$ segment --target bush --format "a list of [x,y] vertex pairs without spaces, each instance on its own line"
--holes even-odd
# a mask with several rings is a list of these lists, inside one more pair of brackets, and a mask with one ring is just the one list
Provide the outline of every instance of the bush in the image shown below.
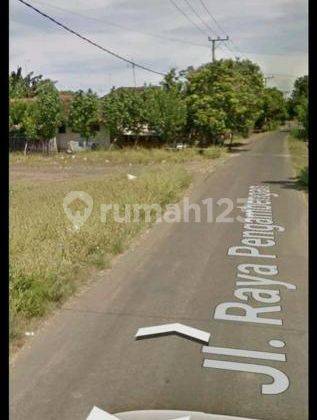
[[298,177],[298,181],[302,186],[307,187],[308,187],[308,167],[304,167],[300,172]]
[[294,137],[301,140],[306,140],[307,138],[307,134],[305,129],[303,128],[294,128],[293,130],[292,128],[291,135]]

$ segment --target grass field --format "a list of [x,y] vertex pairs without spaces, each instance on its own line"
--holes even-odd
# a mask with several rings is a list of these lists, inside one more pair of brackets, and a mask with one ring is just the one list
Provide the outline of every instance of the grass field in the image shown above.
[[288,139],[289,149],[292,156],[292,160],[296,174],[296,180],[298,187],[306,191],[308,190],[308,150],[307,143],[302,140],[290,135]]
[[[36,319],[43,317],[73,293],[79,285],[87,279],[91,271],[109,267],[113,256],[124,251],[131,241],[148,225],[143,219],[138,223],[118,223],[110,218],[103,224],[100,219],[100,204],[118,203],[122,210],[126,204],[140,203],[145,204],[157,203],[162,206],[179,200],[191,181],[191,176],[184,163],[195,162],[199,166],[223,155],[223,149],[215,148],[206,149],[204,155],[194,148],[177,152],[162,150],[134,150],[94,152],[81,153],[74,156],[58,155],[48,157],[15,155],[10,155],[10,337],[15,347],[23,342],[24,333]],[[71,191],[85,191],[93,198],[94,207],[91,215],[81,229],[76,231],[66,216],[63,207],[63,198]],[[128,171],[134,174],[138,177],[131,182],[127,178]],[[72,211],[81,210],[80,204],[76,203]]]
[[183,150],[175,151],[164,149],[155,149],[133,148],[118,149],[110,150],[81,152],[75,155],[57,154],[47,157],[46,158],[40,155],[36,155],[25,156],[21,153],[12,153],[9,160],[13,164],[21,164],[33,166],[41,165],[44,163],[48,165],[53,165],[56,163],[65,165],[69,162],[76,161],[77,164],[90,164],[111,163],[122,164],[126,163],[139,164],[146,164],[167,162],[180,163],[195,159],[210,159],[218,158],[226,152],[223,147],[214,146],[205,149],[193,148],[188,148]]

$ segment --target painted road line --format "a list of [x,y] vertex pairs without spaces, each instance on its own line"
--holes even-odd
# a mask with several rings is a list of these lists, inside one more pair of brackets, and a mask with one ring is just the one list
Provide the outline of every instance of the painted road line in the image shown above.
[[155,326],[140,328],[137,332],[135,336],[136,340],[147,338],[151,338],[157,336],[173,334],[176,334],[186,338],[192,340],[199,342],[199,343],[208,344],[210,339],[211,334],[207,332],[179,323],[170,323],[172,324],[167,324]]

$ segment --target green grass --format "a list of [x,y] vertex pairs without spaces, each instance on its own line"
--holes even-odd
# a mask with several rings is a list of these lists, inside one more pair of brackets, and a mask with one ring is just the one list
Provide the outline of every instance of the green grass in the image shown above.
[[296,179],[298,187],[307,191],[308,187],[308,150],[307,143],[302,140],[297,138],[292,135],[291,134],[288,138],[289,149],[292,156],[292,160],[293,164],[296,174]]
[[89,151],[78,152],[74,155],[60,154],[53,154],[49,156],[44,156],[40,154],[36,154],[25,156],[21,153],[10,153],[10,163],[33,166],[44,165],[55,165],[57,161],[60,164],[67,164],[74,161],[78,164],[102,164],[106,163],[125,164],[146,164],[167,162],[176,163],[180,163],[192,160],[209,159],[215,159],[226,153],[226,149],[218,146],[214,146],[204,149],[194,148],[189,148],[182,150],[153,149],[135,148],[130,148],[109,150]]
[[[110,178],[100,177],[93,180],[68,180],[57,183],[51,182],[35,185],[29,182],[18,183],[10,186],[10,338],[16,340],[20,338],[30,322],[47,314],[74,292],[80,283],[86,279],[91,270],[108,267],[113,256],[125,250],[131,240],[148,225],[142,218],[140,223],[117,223],[110,217],[105,224],[100,221],[100,204],[118,203],[123,210],[125,204],[142,203],[148,204],[157,203],[163,206],[169,203],[177,202],[190,182],[191,177],[181,165],[172,165],[166,164],[157,169],[145,168],[135,181],[128,181],[125,175],[114,176]],[[94,199],[94,207],[91,215],[79,232],[74,230],[63,209],[63,198],[71,191],[85,191]],[[128,157],[120,158],[119,153],[107,152],[105,156],[124,160]],[[89,159],[101,159],[102,152],[89,154]],[[129,156],[129,160],[141,160],[141,155],[137,153]],[[142,159],[149,159],[148,154],[143,152]],[[163,159],[167,153],[163,151],[159,159]],[[182,151],[174,156],[185,156]]]

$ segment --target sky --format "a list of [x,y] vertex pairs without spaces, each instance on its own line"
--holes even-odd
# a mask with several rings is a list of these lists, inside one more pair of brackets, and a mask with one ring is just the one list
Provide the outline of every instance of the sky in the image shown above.
[[[273,79],[267,79],[267,86],[276,86],[285,91],[291,90],[295,77],[308,73],[308,5],[306,0],[122,0],[26,0],[31,4],[52,17],[100,45],[138,63],[163,73],[174,67],[181,71],[191,65],[196,67],[211,61],[211,44],[208,37],[229,35],[231,42],[219,43],[216,52],[216,59],[239,56],[250,59],[259,64],[266,75],[274,75]],[[33,71],[57,82],[56,86],[62,90],[94,89],[100,96],[106,93],[114,86],[135,86],[132,66],[100,50],[69,33],[22,4],[17,0],[10,0],[10,71],[21,65],[24,73]],[[162,80],[161,76],[135,68],[136,85],[147,83],[157,84]],[[173,3],[189,16],[190,21],[177,9]],[[201,19],[195,15],[190,4]],[[203,5],[207,7],[209,15]]]

